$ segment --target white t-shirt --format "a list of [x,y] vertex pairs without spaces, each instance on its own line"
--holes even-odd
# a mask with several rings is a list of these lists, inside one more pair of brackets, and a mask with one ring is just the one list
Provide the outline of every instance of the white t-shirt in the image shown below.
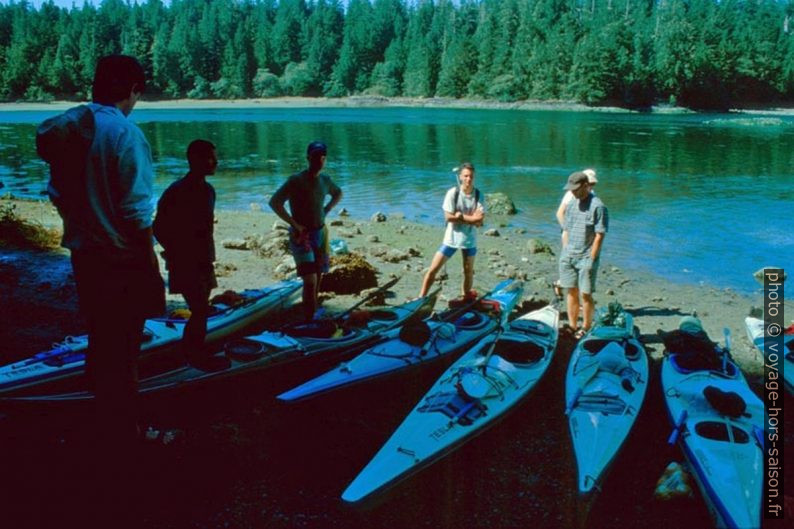
[[[476,248],[476,226],[469,224],[465,224],[457,222],[447,222],[443,244],[452,248],[456,248],[461,249]],[[455,192],[458,187],[453,187],[446,192],[442,208],[447,213],[453,214],[457,211],[461,211],[464,215],[472,215],[479,207],[484,213],[484,207],[481,203],[476,201],[475,191],[467,195],[461,190],[458,194],[458,201],[457,208],[453,203]]]

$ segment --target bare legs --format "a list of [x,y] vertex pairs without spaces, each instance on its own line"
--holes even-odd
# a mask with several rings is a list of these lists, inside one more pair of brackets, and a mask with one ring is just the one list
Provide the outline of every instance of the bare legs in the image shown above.
[[[426,296],[430,288],[434,282],[438,272],[444,264],[448,261],[448,257],[440,252],[436,252],[429,268],[423,279],[422,287],[419,296],[422,297]],[[464,296],[472,290],[473,284],[475,256],[463,256],[463,275],[462,292]]]
[[419,297],[423,297],[426,296],[435,279],[438,272],[443,265],[447,262],[448,258],[443,254],[437,251],[435,254],[429,270],[424,276],[422,286]]
[[302,298],[304,313],[304,317],[307,322],[312,321],[313,318],[318,306],[318,290],[321,274],[317,273],[302,275],[303,285]]
[[[581,291],[576,287],[568,288],[567,295],[567,302],[568,318],[572,327],[576,328],[577,324],[580,307],[579,295]],[[592,294],[586,293],[581,293],[582,301],[581,305],[583,312],[583,329],[588,330],[591,328],[593,320],[595,303]]]
[[462,293],[464,297],[471,291],[473,286],[474,268],[475,256],[467,256],[463,255],[463,276]]

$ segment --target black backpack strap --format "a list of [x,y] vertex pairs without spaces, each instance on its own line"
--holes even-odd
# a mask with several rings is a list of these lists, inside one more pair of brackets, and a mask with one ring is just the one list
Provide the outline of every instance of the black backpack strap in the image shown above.
[[[455,188],[453,199],[454,210],[455,212],[459,211],[458,203],[460,192],[460,187],[458,184]],[[480,190],[476,187],[474,188],[475,202],[475,207],[480,201]]]

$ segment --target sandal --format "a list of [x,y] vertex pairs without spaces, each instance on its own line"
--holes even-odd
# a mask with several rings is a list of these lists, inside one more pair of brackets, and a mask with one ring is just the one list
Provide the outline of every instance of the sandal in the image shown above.
[[583,328],[578,328],[574,334],[574,338],[578,340],[582,339],[589,331]]

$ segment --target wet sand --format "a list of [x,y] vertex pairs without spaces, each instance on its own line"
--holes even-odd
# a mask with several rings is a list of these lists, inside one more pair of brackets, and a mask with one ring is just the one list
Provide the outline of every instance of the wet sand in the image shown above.
[[[136,518],[140,527],[165,528],[212,527],[526,527],[577,527],[581,505],[575,494],[575,469],[567,423],[563,414],[564,376],[574,340],[563,334],[550,370],[532,394],[498,425],[380,497],[373,504],[354,509],[338,497],[450,361],[291,405],[279,404],[273,396],[329,367],[320,360],[176,395],[145,400],[145,414],[149,421],[185,429],[183,445],[146,452]],[[674,330],[681,316],[696,310],[710,336],[721,341],[723,326],[733,333],[733,354],[759,394],[763,363],[745,335],[743,320],[753,304],[760,305],[762,296],[748,297],[717,287],[682,285],[611,266],[606,238],[596,299],[602,305],[618,299],[635,317],[652,360],[649,389],[640,417],[585,525],[589,527],[705,527],[711,524],[697,488],[692,497],[667,502],[653,498],[654,484],[669,461],[683,459],[678,449],[665,445],[670,429],[658,381],[663,349],[655,330]],[[31,526],[48,527],[61,516],[80,518],[81,486],[80,458],[84,456],[84,425],[89,418],[84,409],[16,410],[0,421],[0,441],[6,448],[5,489],[0,504],[11,519],[32,521]],[[68,335],[85,332],[77,312],[66,251],[39,253],[4,249],[0,257],[0,337],[4,344],[0,359],[4,363],[31,355]],[[345,240],[350,250],[363,254],[380,272],[379,283],[401,274],[390,303],[398,303],[417,294],[423,273],[442,238],[442,229],[391,218],[379,223],[333,215],[331,238]],[[556,278],[556,256],[529,253],[526,236],[510,228],[499,228],[499,218],[488,221],[501,232],[497,238],[480,235],[474,287],[483,292],[510,274],[525,281],[525,301],[534,304],[552,300],[551,282]],[[268,236],[276,217],[260,211],[219,212],[215,215],[218,261],[228,273],[219,278],[219,290],[261,286],[273,282],[281,256],[263,257],[252,251],[223,248],[223,241]],[[48,202],[16,202],[22,215],[55,227],[60,222]],[[438,307],[460,292],[460,258],[456,256],[449,263]],[[390,263],[375,255],[384,247],[399,251],[412,246],[421,255]],[[328,310],[343,310],[360,299],[355,296],[335,296],[324,301]],[[786,399],[787,447],[794,442],[791,399]],[[556,253],[557,241],[546,241]],[[793,478],[790,464],[785,476]],[[790,301],[786,314],[794,314]]]

